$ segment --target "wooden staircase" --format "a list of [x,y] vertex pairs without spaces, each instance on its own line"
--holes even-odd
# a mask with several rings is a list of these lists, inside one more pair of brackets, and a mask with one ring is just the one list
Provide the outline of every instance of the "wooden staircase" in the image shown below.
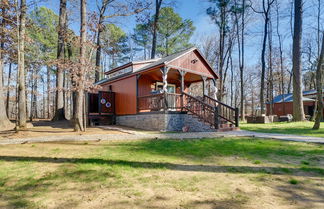
[[194,115],[201,121],[205,122],[218,131],[224,131],[237,130],[239,126],[239,112],[238,108],[234,108],[208,96],[205,96],[201,99],[192,96],[188,94],[183,92],[183,105],[184,109],[188,111],[190,114]]

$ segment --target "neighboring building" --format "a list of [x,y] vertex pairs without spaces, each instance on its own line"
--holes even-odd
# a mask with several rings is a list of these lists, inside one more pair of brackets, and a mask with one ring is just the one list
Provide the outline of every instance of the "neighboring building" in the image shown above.
[[[283,94],[275,97],[272,102],[267,103],[267,115],[270,115],[270,105],[273,105],[273,115],[281,116],[289,114],[293,114],[293,98],[292,94]],[[303,93],[303,97],[304,111],[306,116],[312,116],[314,112],[315,108],[315,103],[317,95],[317,91],[315,90],[311,90],[309,91],[304,91]]]
[[[219,102],[211,97],[207,96],[207,92],[216,92],[216,88],[208,89],[207,83],[211,81],[214,85],[218,77],[206,60],[196,48],[191,48],[163,58],[135,62],[131,62],[106,72],[106,78],[96,83],[102,87],[98,94],[89,94],[89,120],[95,123],[106,120],[121,125],[150,130],[180,131],[184,128],[190,131],[214,131],[221,128],[230,128],[238,125],[238,110],[227,105]],[[189,90],[190,84],[201,82],[205,93],[199,97],[194,97]]]

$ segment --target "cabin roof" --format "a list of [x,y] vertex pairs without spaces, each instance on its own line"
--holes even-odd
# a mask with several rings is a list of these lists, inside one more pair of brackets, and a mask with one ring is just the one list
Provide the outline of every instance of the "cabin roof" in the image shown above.
[[199,57],[200,57],[205,64],[208,69],[215,78],[219,78],[211,66],[206,59],[202,56],[200,52],[196,47],[191,47],[193,48],[186,49],[176,53],[170,55],[163,58],[152,59],[148,60],[136,61],[130,62],[115,68],[105,73],[107,75],[114,73],[127,68],[130,67],[138,65],[144,65],[142,67],[134,68],[133,67],[132,72],[126,73],[121,76],[116,77],[112,78],[106,78],[99,81],[94,84],[99,85],[106,82],[134,73],[136,73],[158,67],[159,66],[166,66],[171,62],[187,54],[195,51],[198,52]]
[[[273,102],[267,102],[267,104],[273,103],[271,104],[278,103],[287,102],[291,102],[293,101],[293,97],[292,93],[288,93],[290,94],[282,94],[275,97],[274,98],[272,101]],[[316,100],[307,97],[305,96],[313,95],[317,93],[317,91],[315,90],[310,90],[306,91],[303,91],[303,94],[302,101],[306,102],[309,101],[314,101]],[[324,92],[324,89],[323,90]]]

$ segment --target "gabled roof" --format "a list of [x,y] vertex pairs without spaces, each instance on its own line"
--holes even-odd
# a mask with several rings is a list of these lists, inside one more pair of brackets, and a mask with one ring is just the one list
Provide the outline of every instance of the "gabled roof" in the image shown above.
[[187,53],[192,51],[196,49],[197,48],[188,48],[190,49],[186,49],[182,51],[172,54],[163,58],[161,58],[154,62],[135,71],[142,71],[148,69],[164,64],[182,56]]
[[138,69],[133,72],[136,72],[143,71],[148,69],[163,65],[166,65],[174,60],[175,60],[187,54],[188,53],[195,51],[197,51],[200,56],[207,65],[216,78],[218,78],[218,77],[213,69],[206,59],[202,56],[200,51],[195,47],[192,47],[176,53],[170,55],[163,58],[161,58],[154,62],[150,64]]
[[[210,73],[212,73],[215,78],[219,78],[211,66],[208,62],[202,55],[200,51],[195,47],[191,47],[193,48],[186,49],[176,53],[170,55],[163,58],[151,59],[150,60],[136,61],[130,62],[123,65],[115,68],[105,73],[106,74],[110,74],[116,72],[125,68],[139,64],[147,64],[142,67],[140,67],[137,69],[133,69],[133,73],[139,72],[158,67],[159,66],[167,66],[167,64],[185,55],[194,51],[198,52],[199,56],[209,69]],[[95,83],[97,85],[99,85],[108,81],[113,80],[116,78],[109,79],[105,78]]]

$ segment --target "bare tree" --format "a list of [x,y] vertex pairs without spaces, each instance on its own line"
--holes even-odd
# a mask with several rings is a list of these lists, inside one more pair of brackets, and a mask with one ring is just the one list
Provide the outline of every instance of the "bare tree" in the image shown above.
[[301,52],[302,30],[302,22],[303,4],[302,0],[295,0],[294,11],[294,24],[293,47],[293,113],[294,121],[302,121],[306,118],[305,117],[302,98],[302,77],[301,56]]
[[155,12],[153,26],[153,33],[152,44],[151,59],[154,59],[156,54],[157,37],[157,30],[159,18],[160,11],[163,0],[156,0],[155,7]]
[[25,34],[26,12],[27,8],[26,4],[26,0],[20,0],[20,15],[19,20],[18,41],[18,75],[19,73],[18,80],[18,125],[19,129],[26,129],[27,127],[26,121],[27,117],[26,110],[26,96],[25,75]]
[[318,102],[314,126],[313,125],[313,129],[317,129],[316,130],[320,128],[320,123],[323,116],[323,107],[324,109],[323,100],[323,85],[322,74],[323,76],[322,68],[324,61],[324,31],[322,34],[322,45],[320,55],[318,59],[317,66],[316,75],[317,93],[317,98]]
[[271,10],[271,8],[275,0],[262,0],[262,10],[260,11],[255,10],[253,7],[251,7],[255,12],[263,15],[264,19],[264,28],[262,45],[261,58],[261,77],[260,96],[260,102],[261,114],[265,114],[265,102],[264,98],[265,84],[265,79],[266,63],[266,59],[265,55],[267,43],[268,30],[269,18]]
[[3,35],[4,37],[5,18],[4,15],[6,11],[5,10],[4,6],[1,8],[2,12],[2,19],[0,27],[0,127],[7,128],[9,128],[11,124],[7,116],[6,107],[4,103],[3,84],[3,78],[4,60],[3,52],[4,50],[4,40]]
[[98,5],[99,15],[98,23],[97,42],[96,61],[96,67],[99,69],[96,69],[95,74],[95,82],[99,81],[100,77],[100,73],[101,57],[101,48],[102,50],[101,43],[101,35],[104,30],[104,24],[103,26],[104,20],[104,15],[109,3],[115,0],[103,0],[101,6],[99,7]]
[[[241,102],[240,110],[241,120],[244,121],[245,119],[245,114],[244,95],[244,70],[245,52],[244,54],[245,48],[245,41],[244,37],[245,27],[245,20],[246,0],[241,0],[241,13],[240,11],[241,18],[240,16],[241,22],[241,29],[239,26],[239,19],[238,14],[236,11],[235,13],[237,38],[238,49],[239,57],[240,80],[240,96]],[[237,1],[235,1],[236,6],[237,5]]]
[[87,5],[86,4],[86,0],[81,0],[81,10],[80,15],[81,19],[80,36],[80,69],[77,76],[76,97],[75,111],[75,115],[74,130],[77,131],[85,131],[84,123],[83,118],[83,113],[84,91],[84,83],[86,63],[86,45],[85,47],[86,42],[87,30],[86,9]]
[[[54,120],[65,120],[64,105],[64,96],[63,92],[64,84],[64,69],[59,65],[57,65],[56,80],[56,102],[55,115],[53,119]],[[57,58],[62,61],[64,60],[64,54],[65,42],[67,26],[67,15],[66,4],[66,0],[60,0],[60,7],[59,22],[58,37],[58,41]]]

